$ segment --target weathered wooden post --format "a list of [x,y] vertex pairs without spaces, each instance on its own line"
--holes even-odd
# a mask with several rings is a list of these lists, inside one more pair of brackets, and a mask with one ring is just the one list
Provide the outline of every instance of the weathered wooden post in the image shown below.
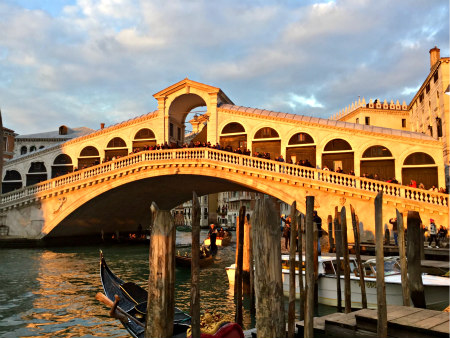
[[200,268],[199,264],[200,260],[199,254],[200,252],[200,224],[201,210],[199,201],[196,193],[194,190],[192,201],[192,239],[191,254],[192,258],[191,263],[191,296],[190,303],[191,325],[192,338],[200,338],[200,288],[199,284]]
[[402,287],[403,305],[406,306],[410,306],[409,290],[409,286],[407,270],[406,251],[404,232],[403,214],[396,209],[396,213],[398,234],[399,258],[400,262],[401,274]]
[[151,242],[152,249],[150,250],[149,263],[148,295],[147,318],[145,329],[145,337],[150,338],[171,337],[173,333],[174,307],[175,305],[174,297],[175,275],[175,257],[174,253],[175,247],[175,228],[172,216],[169,211],[158,210],[154,219]]
[[318,316],[318,241],[320,240],[318,236],[318,230],[317,223],[313,222],[313,255],[314,277],[314,316]]
[[341,210],[341,223],[342,245],[343,252],[344,268],[344,286],[345,308],[345,313],[351,313],[351,297],[350,274],[349,256],[348,243],[347,229],[346,214],[346,210],[344,205]]
[[304,320],[305,306],[305,294],[303,278],[303,244],[305,225],[305,215],[301,213],[298,219],[298,235],[299,245],[298,249],[299,255],[299,279],[300,301],[300,320]]
[[281,254],[281,235],[279,225],[279,213],[276,212],[276,201],[272,198],[264,198],[256,201],[256,206],[253,218],[252,226],[253,246],[255,265],[255,286],[256,308],[256,327],[258,337],[273,338],[284,337],[286,328],[285,319],[282,276],[280,260]]
[[332,215],[328,215],[327,219],[328,227],[329,245],[330,247],[329,251],[330,253],[334,251],[334,246],[333,229],[333,220]]
[[250,249],[251,251],[250,242],[250,231],[249,214],[247,214],[245,218],[244,226],[243,259],[243,275],[244,293],[248,292],[249,288],[250,280]]
[[313,220],[314,200],[314,196],[306,196],[306,227],[305,231],[306,235],[306,239],[305,244],[306,248],[305,253],[306,271],[306,304],[305,308],[304,331],[304,338],[313,338],[314,334],[313,332],[314,300],[314,287],[315,283],[314,270],[314,227]]
[[341,267],[342,245],[341,227],[340,222],[340,212],[338,212],[338,208],[336,205],[335,209],[334,228],[335,245],[336,251],[336,272],[337,294],[337,308],[338,312],[342,312],[342,304],[341,281]]
[[407,220],[407,229],[408,245],[407,249],[408,269],[409,287],[412,301],[414,306],[420,308],[426,308],[423,283],[421,273],[421,263],[420,246],[424,247],[421,240],[422,236],[421,231],[421,220],[418,212],[414,211],[408,211]]
[[357,260],[360,282],[361,296],[361,300],[362,308],[367,308],[367,299],[365,285],[365,280],[360,251],[360,238],[359,225],[356,219],[355,211],[352,205],[350,205],[353,231],[355,240],[355,244],[356,260]]
[[236,252],[237,259],[235,273],[235,277],[234,294],[236,310],[235,319],[236,323],[243,327],[242,299],[242,284],[243,262],[243,257],[244,235],[244,227],[246,210],[245,206],[241,206],[239,213],[238,232],[237,254]]
[[254,272],[254,263],[253,246],[252,225],[251,225],[249,217],[247,217],[247,221],[249,225],[249,262],[249,281],[250,286],[249,290],[250,294],[250,312],[253,316],[256,312],[255,305],[255,290],[254,285],[255,287],[254,280],[255,279]]
[[383,244],[384,240],[383,235],[382,208],[382,192],[379,192],[375,199],[375,227],[376,249],[376,270],[377,292],[377,315],[378,319],[377,324],[377,336],[383,338],[387,337],[387,315],[386,298],[384,274],[384,251]]
[[[289,297],[288,320],[288,338],[294,338],[295,334],[295,289],[296,267],[296,252],[297,230],[296,204],[296,201],[294,201],[291,206],[291,234],[290,242],[289,275]],[[299,274],[299,278],[302,278],[302,271],[300,267]]]

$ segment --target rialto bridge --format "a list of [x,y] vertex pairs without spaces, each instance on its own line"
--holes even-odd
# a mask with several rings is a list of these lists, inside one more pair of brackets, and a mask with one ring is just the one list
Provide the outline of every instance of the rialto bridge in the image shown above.
[[[384,182],[380,180],[394,178],[399,182],[408,183],[412,178],[428,187],[445,185],[442,144],[428,136],[417,133],[237,106],[218,88],[185,79],[155,94],[159,106],[156,111],[94,132],[87,135],[13,159],[4,166],[0,212],[13,237],[36,238],[96,234],[117,231],[135,231],[138,224],[149,224],[149,204],[155,200],[161,208],[170,209],[190,198],[194,189],[200,195],[222,191],[241,190],[256,191],[271,195],[289,204],[296,200],[300,210],[304,212],[306,195],[316,196],[316,209],[323,218],[334,213],[335,206],[355,206],[365,239],[373,237],[374,212],[373,201],[378,191],[384,191],[383,219],[385,223],[396,214],[394,209],[419,211],[425,224],[431,217],[448,228],[448,195],[433,191]],[[194,108],[205,107],[205,126],[197,136],[198,140],[224,146],[247,148],[254,152],[269,152],[271,160],[208,148],[190,148],[155,150],[142,150],[148,146],[162,143],[183,144],[186,117]],[[295,163],[301,160],[308,160],[312,167],[273,161],[280,155]],[[376,174],[380,179],[363,178],[362,173]],[[339,166],[345,173],[334,172]],[[333,170],[321,170],[325,166]]]

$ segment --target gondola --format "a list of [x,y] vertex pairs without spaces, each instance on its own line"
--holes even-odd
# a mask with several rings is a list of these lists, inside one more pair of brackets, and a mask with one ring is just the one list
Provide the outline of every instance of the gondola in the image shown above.
[[[132,337],[139,338],[144,338],[145,320],[148,296],[147,291],[136,284],[131,282],[124,282],[113,273],[111,271],[107,265],[102,253],[101,252],[100,272],[101,280],[106,297],[113,303],[115,300],[115,295],[118,295],[120,299],[117,305],[121,310],[127,314],[126,320],[120,320]],[[177,308],[175,308],[174,323],[173,338],[179,338],[186,337],[186,332],[189,328],[191,317]]]
[[[176,255],[175,254],[175,258],[176,266],[181,267],[190,268],[192,259],[190,256]],[[214,261],[214,256],[210,255],[208,257],[204,257],[200,258],[199,263],[200,268],[203,268],[211,265]]]

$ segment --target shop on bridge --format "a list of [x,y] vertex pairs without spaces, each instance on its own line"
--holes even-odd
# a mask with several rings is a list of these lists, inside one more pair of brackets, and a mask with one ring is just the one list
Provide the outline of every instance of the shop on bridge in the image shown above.
[[224,150],[228,145],[234,150],[238,148],[247,149],[247,135],[244,128],[241,124],[236,122],[233,122],[226,125],[222,130],[220,138],[220,145]]
[[354,153],[349,143],[342,139],[333,139],[327,143],[322,154],[322,169],[326,166],[333,171],[338,171],[340,167],[343,171],[343,173],[349,173],[354,171]]
[[270,159],[274,160],[275,159],[280,156],[281,152],[281,139],[278,133],[275,129],[269,127],[265,127],[258,130],[255,134],[254,139],[252,143],[252,154],[254,155],[257,153],[270,153]]
[[316,147],[313,139],[310,135],[306,133],[301,132],[292,136],[290,139],[286,149],[286,161],[290,160],[294,163],[302,164],[302,161],[309,162],[312,167],[316,168]]

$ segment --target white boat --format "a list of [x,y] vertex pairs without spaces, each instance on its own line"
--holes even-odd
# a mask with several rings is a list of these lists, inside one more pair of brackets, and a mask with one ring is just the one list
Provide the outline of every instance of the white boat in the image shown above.
[[[328,256],[319,256],[318,261],[318,302],[322,304],[333,306],[337,305],[336,258]],[[438,308],[445,308],[449,303],[449,295],[450,279],[446,277],[422,274],[427,307]],[[403,305],[400,267],[398,261],[398,257],[385,257],[385,273],[386,301],[388,305]],[[374,258],[363,263],[368,308],[377,308],[376,269],[376,263]],[[360,286],[360,280],[355,259],[350,259],[350,276],[352,308],[362,308]],[[283,292],[287,297],[289,294],[289,255],[282,255],[281,261],[282,265]],[[234,285],[235,265],[226,268],[229,283]],[[345,307],[343,265],[341,271],[341,292],[342,306]],[[297,257],[296,280],[296,298],[300,298],[299,283],[298,255]],[[303,280],[304,278],[304,264],[303,266]],[[342,258],[340,263],[343,264]]]

